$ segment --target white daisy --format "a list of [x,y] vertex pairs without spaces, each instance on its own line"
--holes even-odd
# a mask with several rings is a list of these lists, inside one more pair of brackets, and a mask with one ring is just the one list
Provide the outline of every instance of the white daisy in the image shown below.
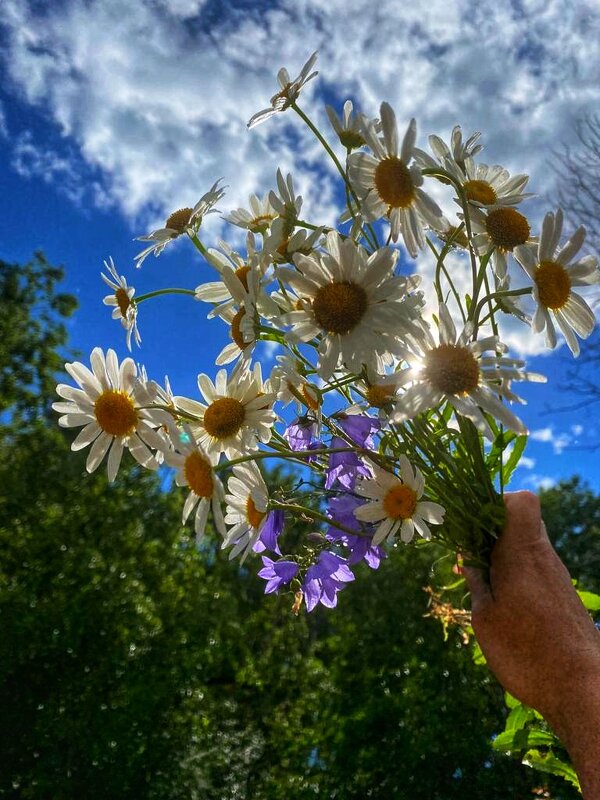
[[399,388],[405,381],[401,370],[385,373],[373,368],[372,364],[366,364],[362,375],[354,384],[355,388],[360,389],[365,398],[349,409],[345,409],[347,413],[353,410],[362,411],[364,407],[377,411],[379,417],[388,419],[390,408],[396,401]]
[[436,203],[420,188],[423,182],[420,167],[415,163],[411,165],[416,137],[416,123],[414,119],[410,122],[400,148],[395,115],[390,105],[383,102],[380,109],[383,138],[378,135],[372,125],[366,125],[362,131],[367,144],[374,154],[359,152],[350,155],[348,161],[350,179],[362,204],[361,216],[372,221],[385,216],[390,220],[392,240],[396,242],[401,232],[408,251],[415,258],[419,249],[425,246],[422,220],[433,226],[442,213]]
[[477,164],[469,157],[461,166],[454,161],[446,161],[446,170],[452,174],[460,183],[468,201],[479,208],[511,206],[517,205],[532,195],[523,191],[530,177],[524,174],[518,174],[511,177],[509,172],[503,166],[495,165]]
[[492,259],[495,273],[501,281],[506,275],[507,271],[507,255],[517,247],[526,244],[530,238],[530,225],[527,218],[513,207],[497,205],[484,209],[470,204],[469,215],[474,235],[473,242],[478,251],[482,254],[493,248],[493,254]]
[[325,231],[325,227],[320,227],[315,230],[300,229],[291,233],[288,221],[281,216],[273,222],[269,234],[265,236],[263,250],[264,256],[279,264],[294,263],[294,258],[297,254],[308,255],[313,253]]
[[266,444],[270,439],[276,416],[271,408],[276,396],[267,384],[263,384],[260,363],[255,364],[252,372],[242,362],[232,372],[228,381],[226,369],[219,370],[214,384],[206,374],[198,375],[198,386],[208,405],[183,397],[175,397],[177,408],[190,415],[195,420],[191,424],[199,442],[210,456],[224,452],[228,459],[253,451],[257,446],[257,439]]
[[233,476],[229,478],[227,486],[229,494],[225,498],[227,504],[225,522],[230,527],[225,536],[222,548],[233,547],[228,558],[233,559],[243,550],[241,561],[242,564],[257,541],[267,521],[269,496],[267,487],[256,462],[252,461],[233,466]]
[[359,115],[353,116],[353,104],[351,100],[347,100],[344,104],[342,117],[338,117],[335,111],[331,106],[327,105],[326,110],[329,120],[341,143],[348,151],[364,146],[366,143],[362,131],[363,123]]
[[317,58],[316,50],[304,65],[298,77],[292,81],[287,70],[282,67],[279,71],[277,77],[280,86],[280,90],[270,99],[271,107],[260,111],[253,115],[247,124],[247,128],[251,128],[264,121],[275,114],[286,110],[295,102],[299,95],[301,90],[305,84],[319,73],[316,71],[311,72]]
[[369,256],[366,250],[349,239],[343,240],[335,230],[327,234],[327,252],[309,257],[299,255],[295,257],[296,270],[281,268],[276,272],[284,284],[289,284],[301,297],[301,309],[280,316],[281,323],[292,325],[292,331],[286,335],[291,342],[307,341],[320,336],[318,374],[327,379],[341,363],[351,371],[359,374],[363,364],[402,348],[402,337],[411,334],[418,336],[421,331],[415,322],[421,302],[420,294],[408,295],[421,282],[418,277],[393,277],[398,252],[386,247],[381,248]]
[[87,472],[94,472],[108,451],[108,477],[111,482],[115,478],[121,461],[123,449],[127,448],[141,465],[150,469],[157,469],[158,463],[149,448],[162,451],[165,447],[164,438],[154,429],[170,422],[170,417],[166,412],[144,408],[148,398],[143,385],[136,379],[137,371],[132,358],[125,359],[120,366],[115,352],[108,349],[106,357],[100,348],[94,348],[90,359],[92,371],[80,362],[66,363],[65,368],[81,388],[77,388],[64,384],[57,385],[57,393],[66,401],[53,403],[53,409],[62,414],[58,422],[61,427],[84,427],[70,446],[72,450],[79,450],[91,444],[86,466]]
[[582,225],[563,246],[559,247],[563,224],[563,212],[559,208],[556,215],[551,212],[545,216],[538,246],[531,244],[515,248],[515,256],[533,282],[533,296],[537,304],[532,326],[535,332],[546,331],[546,345],[553,349],[557,342],[553,319],[558,324],[573,355],[578,357],[580,348],[576,335],[583,339],[589,337],[595,325],[595,314],[582,297],[572,291],[573,287],[580,287],[600,283],[600,273],[597,260],[594,256],[585,256],[575,261],[573,259],[584,244],[586,232]]
[[245,361],[249,360],[258,338],[258,331],[259,319],[256,309],[256,302],[253,289],[247,292],[243,290],[237,298],[239,305],[228,305],[218,311],[218,316],[230,325],[230,331],[231,343],[225,345],[217,357],[215,363],[219,366],[228,364],[240,357]]
[[208,214],[218,212],[213,206],[222,199],[225,193],[223,188],[219,187],[220,179],[203,195],[193,208],[183,208],[174,212],[168,217],[164,228],[155,230],[143,236],[137,237],[136,241],[148,241],[153,243],[135,256],[136,265],[139,269],[147,256],[152,252],[157,258],[170,242],[185,234],[191,237],[197,233],[204,217]]
[[[389,421],[399,423],[429,409],[437,407],[447,402],[461,415],[470,419],[482,434],[492,440],[492,431],[483,414],[487,412],[508,428],[519,433],[527,433],[524,425],[502,402],[498,396],[507,397],[511,381],[525,380],[545,382],[544,376],[522,371],[524,361],[498,356],[497,352],[506,353],[508,348],[494,335],[477,341],[469,341],[472,335],[472,324],[468,322],[459,338],[447,307],[440,303],[439,312],[439,345],[435,346],[433,340],[423,351],[418,359],[409,360],[410,368],[402,371],[404,384],[413,383],[400,398]],[[486,351],[493,351],[494,355],[484,356]],[[510,399],[518,399],[511,392]]]
[[137,306],[134,300],[135,288],[128,285],[124,276],[118,276],[112,257],[107,261],[103,261],[109,275],[101,274],[102,280],[114,291],[103,298],[103,303],[109,307],[113,307],[112,318],[121,320],[122,325],[126,331],[126,341],[127,347],[131,352],[131,342],[132,334],[137,346],[141,345],[141,337],[137,325]]
[[268,193],[261,201],[257,195],[252,194],[249,199],[250,210],[239,208],[224,216],[225,220],[239,227],[244,228],[255,234],[260,234],[264,235],[268,230],[273,221],[278,215],[277,211],[272,207]]
[[371,467],[374,474],[373,478],[359,478],[355,490],[360,495],[371,501],[357,508],[354,513],[358,520],[372,524],[379,523],[372,540],[372,545],[377,545],[386,539],[390,542],[399,530],[402,541],[408,543],[413,539],[415,529],[425,539],[431,539],[431,532],[427,523],[442,524],[445,510],[440,504],[431,501],[421,500],[424,490],[424,477],[418,468],[413,468],[405,455],[400,455],[400,477],[385,471],[375,465]]
[[187,486],[190,490],[183,507],[182,522],[186,523],[191,513],[196,509],[194,524],[197,543],[203,535],[209,511],[212,507],[213,519],[219,533],[224,536],[226,532],[221,504],[224,499],[224,490],[221,482],[214,470],[216,459],[211,459],[201,446],[195,442],[192,430],[188,425],[184,425],[181,431],[175,426],[171,426],[172,449],[165,452],[165,461],[171,466],[177,469],[176,482],[178,486]]
[[[459,124],[452,129],[450,145],[447,145],[438,135],[430,135],[428,138],[429,145],[440,163],[443,167],[445,161],[452,160],[460,166],[464,164],[470,157],[471,159],[483,149],[483,145],[479,143],[481,132],[475,132],[469,136],[467,140],[463,142],[462,130]],[[420,156],[422,151],[418,151]]]
[[264,257],[264,253],[256,250],[256,242],[253,233],[247,235],[247,254],[245,259],[225,242],[219,241],[220,250],[209,248],[206,259],[221,275],[221,280],[202,284],[195,288],[195,295],[198,300],[218,304],[209,314],[209,318],[219,315],[227,308],[242,304],[247,293],[251,293],[255,304],[263,317],[268,317],[279,314],[277,304],[268,297],[264,291],[264,284],[270,280],[267,276],[270,259]]

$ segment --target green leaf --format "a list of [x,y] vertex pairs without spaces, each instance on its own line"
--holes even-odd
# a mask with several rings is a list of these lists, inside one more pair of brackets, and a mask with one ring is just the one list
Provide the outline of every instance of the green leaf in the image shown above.
[[517,466],[527,444],[528,439],[527,435],[521,435],[516,438],[514,446],[503,468],[503,482],[505,486],[508,484],[514,471]]
[[532,747],[545,746],[549,747],[556,744],[558,741],[554,734],[541,730],[537,730],[517,729],[519,730],[507,730],[497,736],[493,743],[493,748],[501,752],[526,750]]
[[600,595],[598,595],[588,591],[576,591],[586,609],[591,612],[596,612],[600,611]]
[[569,764],[564,762],[552,753],[541,753],[536,750],[531,750],[526,753],[522,759],[523,763],[542,772],[549,773],[562,778],[570,783],[579,791],[581,791],[580,783],[573,767]]
[[515,731],[523,729],[527,723],[535,718],[534,710],[521,704],[517,704],[511,711],[507,718],[505,726],[505,731]]

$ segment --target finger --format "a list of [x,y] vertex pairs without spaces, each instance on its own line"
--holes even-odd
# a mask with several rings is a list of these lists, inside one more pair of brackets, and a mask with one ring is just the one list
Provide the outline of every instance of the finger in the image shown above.
[[471,608],[473,613],[476,613],[492,600],[492,596],[490,587],[484,576],[483,572],[480,568],[463,566],[462,571],[471,595]]

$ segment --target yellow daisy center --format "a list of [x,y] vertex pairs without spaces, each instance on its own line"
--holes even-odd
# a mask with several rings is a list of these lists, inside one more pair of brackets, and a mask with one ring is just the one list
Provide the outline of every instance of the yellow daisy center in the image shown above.
[[568,272],[562,265],[554,261],[542,261],[537,268],[534,277],[535,282],[537,286],[540,303],[545,307],[556,310],[562,308],[570,297],[571,281]]
[[525,244],[530,234],[530,227],[528,221],[524,215],[512,208],[498,208],[489,212],[486,219],[486,230],[493,244],[502,250],[512,251],[515,246]]
[[375,186],[382,201],[392,208],[406,208],[413,202],[415,191],[413,182],[409,170],[401,159],[391,156],[379,162],[375,171]]
[[95,400],[94,411],[98,424],[104,432],[116,437],[129,436],[135,429],[138,422],[138,414],[131,398],[123,392],[116,390],[106,390]]
[[334,282],[320,288],[317,292],[312,304],[313,314],[318,325],[326,332],[338,334],[347,334],[358,324],[366,312],[368,304],[366,291],[359,285],[349,282]]
[[480,180],[471,180],[464,183],[463,186],[467,199],[486,205],[493,205],[497,199],[497,195],[494,189],[488,182]]
[[381,408],[388,404],[395,391],[394,387],[385,385],[371,385],[367,388],[366,395],[367,401],[371,407]]
[[394,519],[408,519],[412,517],[416,509],[417,503],[417,496],[415,491],[405,484],[399,484],[388,490],[383,500],[383,506],[387,517]]
[[450,344],[443,344],[429,351],[425,358],[424,376],[433,388],[446,394],[465,395],[477,388],[479,381],[479,367],[476,359],[469,349],[462,346]]
[[259,233],[261,234],[266,232],[277,215],[273,214],[271,215],[266,214],[262,215],[258,215],[252,219],[248,226],[250,230],[254,233]]
[[188,485],[193,492],[199,497],[208,498],[212,497],[214,489],[214,482],[212,468],[211,464],[199,452],[195,451],[186,457],[184,464],[184,475]]
[[225,397],[216,400],[209,405],[204,414],[204,428],[210,435],[218,439],[225,439],[235,435],[243,425],[245,417],[245,410],[243,404],[239,401],[233,398]]
[[185,207],[174,212],[167,219],[165,227],[176,231],[180,235],[184,233],[185,229],[189,223],[193,209]]
[[310,409],[314,411],[318,411],[320,404],[320,399],[318,395],[314,389],[309,388],[309,385],[305,383],[302,387],[301,394],[304,399],[306,406]]
[[236,345],[242,350],[246,347],[248,343],[244,339],[241,329],[241,322],[245,315],[245,311],[241,308],[234,316],[231,323],[231,336]]
[[248,274],[250,271],[250,267],[247,265],[245,265],[240,267],[235,270],[235,274],[238,279],[242,284],[245,290],[248,291]]
[[266,514],[266,511],[259,511],[256,506],[251,496],[249,494],[246,504],[246,514],[248,521],[253,528],[258,529]]
[[123,318],[125,318],[128,310],[131,305],[131,301],[126,290],[120,287],[116,290],[115,295],[118,307],[120,311]]

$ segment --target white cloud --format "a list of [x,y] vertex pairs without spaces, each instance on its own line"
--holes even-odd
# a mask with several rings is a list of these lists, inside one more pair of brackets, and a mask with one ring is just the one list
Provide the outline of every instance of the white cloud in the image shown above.
[[549,489],[556,485],[557,480],[549,476],[540,475],[535,473],[526,477],[523,481],[523,485],[528,485],[535,489]]
[[[430,131],[446,136],[457,121],[467,133],[479,128],[484,134],[486,159],[531,174],[534,191],[548,192],[552,178],[546,164],[558,142],[573,140],[573,120],[600,100],[600,63],[595,54],[600,32],[600,11],[595,3],[564,0],[525,0],[521,4],[438,0],[412,5],[382,0],[377,5],[359,0],[351,8],[341,0],[287,0],[238,13],[233,10],[216,15],[205,0],[104,0],[100,4],[71,0],[53,4],[5,0],[2,18],[6,33],[5,64],[11,85],[24,102],[40,108],[63,138],[66,152],[47,153],[43,142],[26,142],[29,153],[24,155],[22,131],[12,161],[35,176],[42,173],[56,181],[68,174],[71,198],[90,202],[89,183],[77,160],[98,175],[91,195],[99,205],[112,204],[130,219],[137,234],[160,223],[172,209],[192,204],[221,175],[229,186],[226,209],[246,204],[248,193],[272,188],[276,166],[293,171],[309,218],[330,224],[336,217],[336,200],[317,143],[290,110],[249,133],[245,123],[276,91],[275,75],[283,62],[294,75],[313,49],[319,48],[319,76],[303,93],[303,106],[329,131],[319,92],[340,106],[350,94],[369,115],[377,114],[381,100],[392,102],[401,125],[416,115],[422,147]],[[516,324],[503,337],[522,354],[544,352],[543,338]],[[528,201],[539,221],[542,206]],[[430,274],[431,262],[419,270]]]
[[556,432],[552,426],[536,430],[530,432],[530,438],[533,440],[552,444],[553,450],[554,453],[560,455],[566,447],[567,447],[573,442],[573,436],[566,432]]
[[527,469],[532,469],[535,467],[536,461],[535,459],[525,456],[521,456],[518,466],[519,467]]

